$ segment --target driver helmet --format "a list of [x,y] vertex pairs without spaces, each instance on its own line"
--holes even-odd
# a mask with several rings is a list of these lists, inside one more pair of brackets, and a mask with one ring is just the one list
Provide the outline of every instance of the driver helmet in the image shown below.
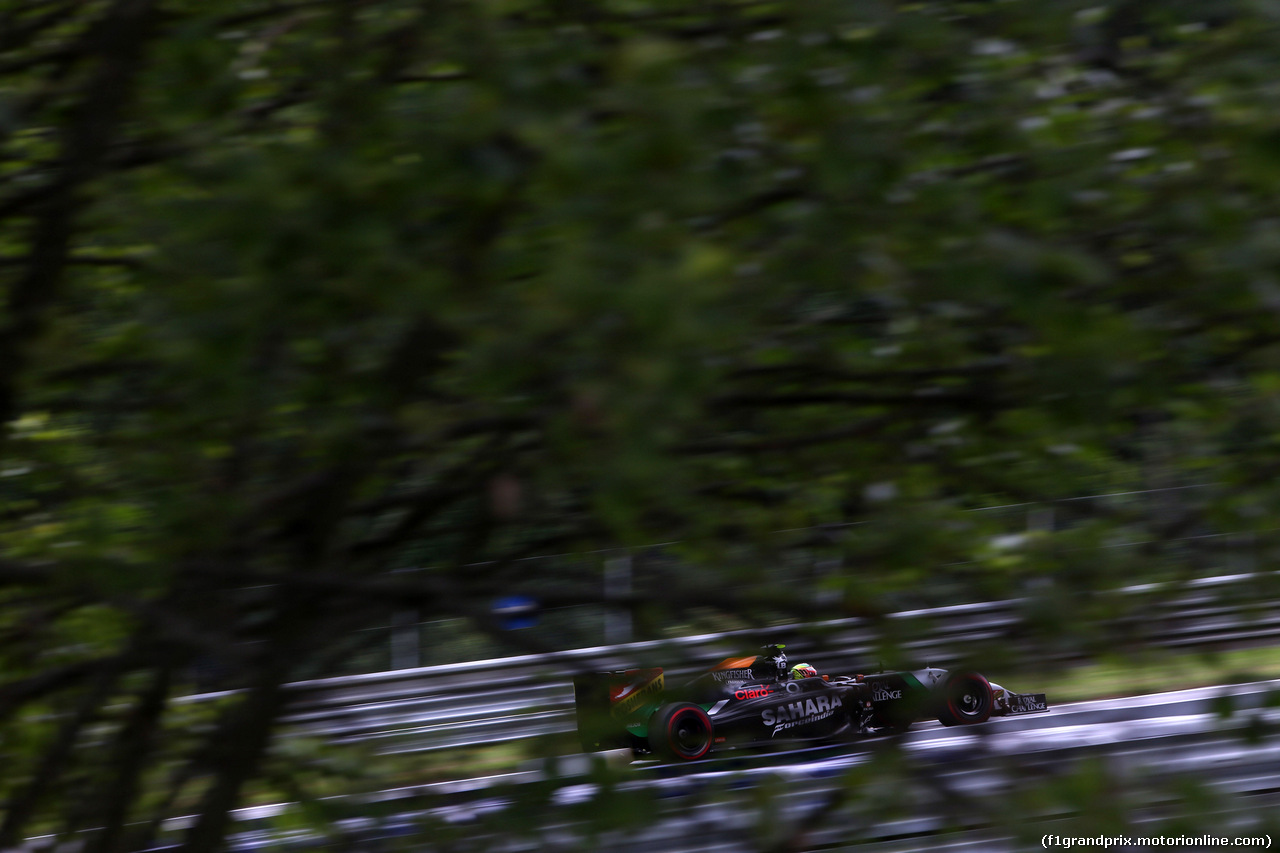
[[802,662],[797,664],[791,668],[790,672],[793,679],[800,679],[818,676],[817,670],[811,665]]

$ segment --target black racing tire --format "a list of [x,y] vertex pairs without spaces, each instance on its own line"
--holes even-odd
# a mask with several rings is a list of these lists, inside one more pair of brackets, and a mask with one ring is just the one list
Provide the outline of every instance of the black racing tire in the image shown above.
[[705,757],[713,745],[713,726],[705,710],[699,706],[691,703],[673,703],[661,706],[651,717],[648,726],[648,742],[653,754],[670,761],[693,761]]
[[959,673],[949,676],[938,698],[938,720],[945,726],[978,724],[988,720],[994,707],[994,696],[990,685],[986,678],[976,673]]

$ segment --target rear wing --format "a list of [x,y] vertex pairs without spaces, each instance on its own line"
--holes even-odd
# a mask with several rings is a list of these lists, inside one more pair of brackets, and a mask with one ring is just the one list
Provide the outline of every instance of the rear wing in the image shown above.
[[582,749],[586,752],[631,747],[632,737],[625,727],[631,722],[644,722],[651,707],[658,702],[665,688],[665,681],[662,667],[620,671],[587,673],[573,677],[577,729]]

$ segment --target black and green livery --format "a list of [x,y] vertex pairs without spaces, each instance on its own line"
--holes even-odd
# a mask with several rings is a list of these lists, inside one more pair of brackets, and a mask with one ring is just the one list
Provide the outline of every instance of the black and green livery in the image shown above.
[[774,656],[760,655],[727,659],[677,687],[668,686],[662,668],[589,673],[574,678],[578,731],[584,751],[624,748],[670,760],[696,760],[723,749],[791,741],[818,741],[850,736],[902,731],[918,720],[935,718],[945,725],[973,725],[997,716],[1049,710],[1044,694],[1014,694],[974,672],[950,672],[930,666],[919,670],[792,679]]

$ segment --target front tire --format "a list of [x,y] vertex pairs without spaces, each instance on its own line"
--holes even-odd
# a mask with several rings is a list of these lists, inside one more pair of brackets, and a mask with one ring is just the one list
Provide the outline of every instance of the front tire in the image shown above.
[[977,673],[960,673],[951,676],[945,683],[939,700],[938,720],[945,726],[978,724],[988,720],[994,707],[994,697],[989,681]]
[[713,728],[709,716],[700,706],[690,703],[675,703],[661,706],[650,719],[648,727],[648,741],[653,753],[666,760],[692,761],[702,758],[710,751],[713,741]]

